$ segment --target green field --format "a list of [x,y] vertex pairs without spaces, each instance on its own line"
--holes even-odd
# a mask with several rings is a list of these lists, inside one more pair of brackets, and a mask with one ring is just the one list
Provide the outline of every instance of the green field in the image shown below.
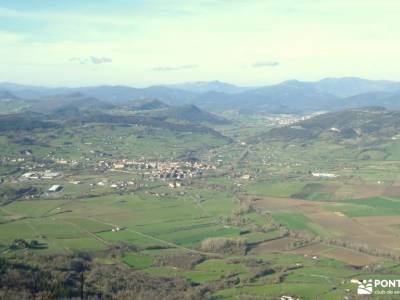
[[[359,146],[355,142],[337,143],[318,141],[312,143],[251,141],[250,137],[271,128],[271,123],[259,128],[266,121],[258,116],[237,116],[227,113],[227,117],[238,118],[242,129],[231,123],[212,126],[227,138],[222,138],[210,133],[177,131],[159,127],[92,123],[81,126],[68,126],[51,130],[37,129],[33,132],[22,132],[0,136],[0,154],[5,157],[24,157],[23,161],[6,160],[0,167],[2,200],[0,208],[0,251],[5,259],[35,262],[35,257],[89,254],[95,262],[107,267],[117,266],[138,274],[144,274],[153,280],[179,279],[195,288],[206,290],[210,299],[232,299],[291,295],[306,299],[341,299],[354,295],[356,286],[349,281],[354,277],[377,276],[399,271],[395,256],[381,255],[378,251],[361,254],[372,259],[366,263],[371,269],[346,263],[346,257],[329,258],[336,249],[347,249],[340,246],[322,244],[321,249],[308,255],[296,254],[278,246],[281,241],[290,240],[302,249],[309,241],[304,242],[301,235],[320,241],[343,238],[343,233],[333,227],[325,227],[313,221],[312,213],[330,212],[347,218],[400,215],[400,199],[394,196],[387,197],[385,193],[395,194],[399,179],[398,144],[385,144],[381,146]],[[125,168],[120,170],[104,167],[105,163],[111,165],[122,159],[161,163],[183,161],[189,157],[216,167],[181,180],[154,175],[152,168]],[[54,179],[21,179],[21,174],[34,170],[43,171],[48,169],[62,174]],[[358,196],[364,186],[381,191],[381,196]],[[332,179],[312,177],[312,172],[327,172],[339,175]],[[48,188],[55,184],[63,185],[63,191],[49,194]],[[258,247],[264,244],[279,247],[259,253]],[[271,207],[258,205],[264,198],[275,201]],[[20,144],[31,135],[38,142],[31,145]],[[18,195],[19,191],[35,187],[32,195]],[[211,240],[224,246],[205,246]],[[176,181],[183,184],[172,189],[169,184]],[[20,154],[23,149],[29,149],[34,155]],[[288,201],[288,206],[280,208],[279,201]],[[355,245],[350,252],[355,256],[359,253]],[[398,232],[394,223],[389,229]],[[57,163],[61,158],[69,163]]]
[[400,214],[400,199],[377,197],[370,198],[349,200],[343,201],[343,204],[335,205],[333,209],[337,210],[350,217],[376,216],[395,216]]

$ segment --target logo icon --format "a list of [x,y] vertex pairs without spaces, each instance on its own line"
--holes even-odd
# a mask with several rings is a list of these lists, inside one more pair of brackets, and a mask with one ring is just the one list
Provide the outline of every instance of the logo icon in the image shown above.
[[373,292],[373,281],[371,280],[361,280],[363,281],[359,281],[357,290],[357,294],[360,295],[371,295]]

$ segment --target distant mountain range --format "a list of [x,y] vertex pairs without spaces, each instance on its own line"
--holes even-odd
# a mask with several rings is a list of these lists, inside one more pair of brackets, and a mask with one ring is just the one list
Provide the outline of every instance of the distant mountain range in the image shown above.
[[391,108],[400,108],[400,82],[382,80],[378,81],[349,77],[342,78],[328,78],[313,82],[309,82],[293,80],[287,81],[274,85],[248,88],[217,81],[205,82],[193,82],[163,86],[153,86],[145,88],[136,88],[125,86],[103,86],[72,88],[50,88],[20,85],[11,83],[0,83],[0,99],[5,97],[9,99],[18,98],[26,100],[47,101],[62,101],[70,95],[77,94],[81,95],[81,101],[90,99],[91,103],[96,106],[95,100],[113,105],[120,105],[146,99],[155,99],[167,105],[176,106],[192,104],[209,111],[243,110],[256,112],[275,113],[301,113],[319,111],[330,111],[356,107],[376,105]]
[[231,94],[242,92],[249,88],[241,87],[235,85],[219,81],[200,81],[196,82],[190,82],[178,84],[170,85],[165,86],[170,87],[196,93],[205,93],[213,91],[214,92],[218,92],[222,93]]
[[299,87],[313,89],[325,93],[334,95],[338,97],[348,97],[360,94],[368,93],[373,92],[393,92],[400,91],[400,82],[383,80],[370,80],[354,77],[344,77],[340,78],[326,78],[319,81],[313,82],[309,82],[293,80],[288,81],[284,82],[285,84]]

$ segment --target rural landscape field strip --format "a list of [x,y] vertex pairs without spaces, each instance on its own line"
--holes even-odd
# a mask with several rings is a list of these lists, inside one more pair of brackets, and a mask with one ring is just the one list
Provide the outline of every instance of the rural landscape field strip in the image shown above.
[[[190,252],[206,255],[214,255],[211,253],[207,253],[184,247],[165,240],[160,239],[144,233],[128,228],[124,228],[124,230],[125,230],[132,233],[137,234],[144,237],[155,241],[160,242],[169,246],[180,249]],[[90,219],[102,224],[109,225],[113,227],[119,227],[118,225],[105,222],[102,221],[92,217]]]
[[[0,207],[0,250],[5,259],[29,264],[38,260],[43,267],[43,257],[80,262],[91,267],[82,273],[87,274],[100,267],[107,271],[95,273],[106,274],[116,268],[126,276],[148,276],[146,280],[180,280],[194,293],[205,291],[213,299],[234,299],[238,297],[277,297],[291,295],[306,299],[341,299],[355,294],[356,285],[349,281],[370,276],[392,276],[398,271],[400,220],[400,176],[397,171],[399,164],[393,159],[399,150],[390,136],[379,146],[373,145],[383,138],[372,135],[364,142],[360,136],[356,141],[332,132],[320,119],[332,120],[329,114],[302,120],[295,117],[221,113],[216,124],[200,123],[196,124],[167,117],[167,127],[161,129],[159,121],[135,124],[144,118],[165,113],[166,108],[136,112],[114,107],[112,111],[91,112],[94,123],[78,126],[65,116],[58,116],[57,127],[19,130],[16,138],[9,134],[0,139],[2,156],[7,167],[0,170],[3,181],[0,186],[0,193],[5,200]],[[302,121],[310,137],[293,136],[291,125]],[[186,107],[183,111],[211,121],[216,119],[198,108]],[[369,110],[351,111],[344,114],[386,115],[391,113]],[[84,113],[78,116],[82,122],[89,122]],[[221,123],[219,118],[231,118]],[[21,161],[12,161],[14,157],[20,157]],[[60,188],[54,192],[50,189],[55,186]],[[83,274],[67,268],[74,274]],[[38,142],[30,141],[34,135]],[[289,125],[277,124],[289,121]],[[247,125],[238,129],[238,124]]]

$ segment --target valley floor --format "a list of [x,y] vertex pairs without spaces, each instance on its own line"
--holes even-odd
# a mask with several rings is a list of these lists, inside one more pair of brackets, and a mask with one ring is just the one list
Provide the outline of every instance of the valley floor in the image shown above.
[[[46,299],[57,297],[79,297],[80,274],[89,280],[83,292],[92,297],[119,295],[119,299],[128,299],[133,291],[142,291],[144,299],[164,295],[153,285],[154,294],[145,294],[146,280],[153,280],[162,290],[169,286],[171,299],[277,299],[284,295],[309,299],[356,299],[357,284],[350,281],[368,278],[396,279],[400,271],[400,147],[395,141],[377,146],[333,143],[326,141],[312,143],[271,141],[255,142],[247,137],[274,126],[260,117],[244,117],[237,122],[247,123],[248,127],[235,127],[231,124],[214,125],[215,130],[227,136],[222,139],[208,132],[198,132],[191,135],[160,128],[94,124],[83,127],[20,132],[1,136],[0,237],[1,264],[0,295],[3,299],[19,290]],[[125,289],[114,282],[102,289],[92,279],[98,269],[108,272],[125,272],[139,284]],[[55,285],[35,287],[25,279],[31,276],[38,276],[46,271],[49,277],[63,287],[62,292]],[[331,178],[314,177],[315,171],[336,174]],[[52,260],[62,260],[63,264],[52,269],[47,263]],[[77,260],[82,267],[64,265],[64,260],[71,262]],[[29,136],[37,142],[32,145],[21,143]],[[21,279],[20,284],[10,285],[14,275]],[[49,188],[59,184],[60,190],[52,193]],[[359,156],[369,151],[369,158]],[[160,171],[162,164],[169,170]],[[67,285],[64,275],[71,279]],[[132,159],[140,163],[128,164]],[[37,177],[26,173],[39,173]]]

